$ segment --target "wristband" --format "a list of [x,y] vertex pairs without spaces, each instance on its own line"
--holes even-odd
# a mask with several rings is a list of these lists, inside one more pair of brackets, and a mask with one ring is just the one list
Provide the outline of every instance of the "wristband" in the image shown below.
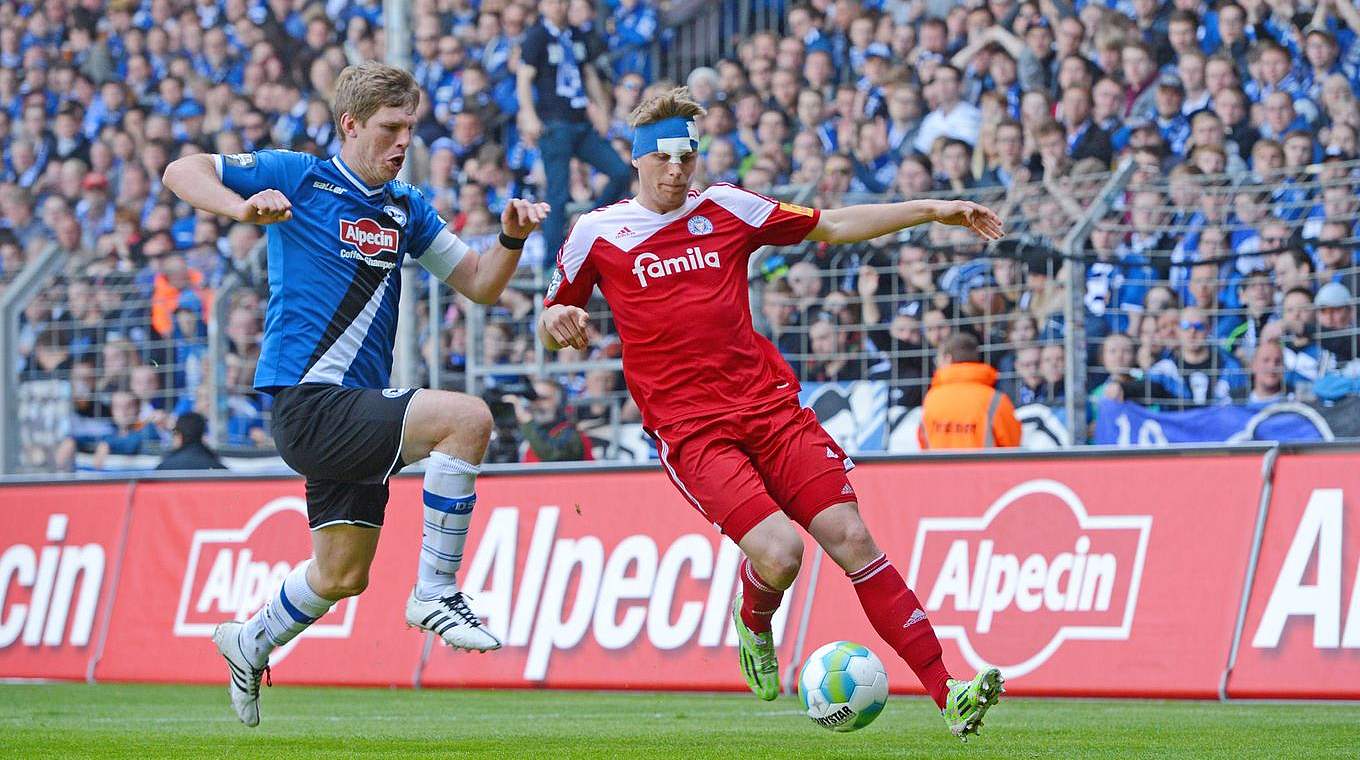
[[518,251],[524,247],[526,238],[517,238],[509,236],[503,231],[499,235],[499,244],[507,250]]

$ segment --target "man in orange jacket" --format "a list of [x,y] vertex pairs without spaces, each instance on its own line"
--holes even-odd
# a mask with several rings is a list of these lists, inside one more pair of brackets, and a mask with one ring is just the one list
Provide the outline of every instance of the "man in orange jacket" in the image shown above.
[[1020,444],[1021,428],[1010,399],[996,388],[998,372],[992,367],[979,361],[978,340],[968,332],[953,334],[941,347],[938,367],[924,401],[921,425],[917,430],[922,449],[948,449],[1014,447]]

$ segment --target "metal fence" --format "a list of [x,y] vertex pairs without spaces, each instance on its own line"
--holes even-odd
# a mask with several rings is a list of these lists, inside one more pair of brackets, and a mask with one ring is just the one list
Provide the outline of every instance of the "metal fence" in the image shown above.
[[[779,347],[808,389],[840,389],[840,400],[811,395],[808,404],[845,404],[855,419],[852,434],[880,436],[876,450],[901,450],[888,439],[928,389],[939,344],[952,331],[971,330],[1017,406],[1051,409],[1059,443],[1085,441],[1095,400],[1108,397],[1168,410],[1276,399],[1313,400],[1318,380],[1360,376],[1355,308],[1360,274],[1355,262],[1360,202],[1360,164],[1331,162],[1268,176],[1199,174],[1178,169],[1169,176],[1131,162],[1119,172],[933,195],[972,198],[998,209],[1006,220],[1008,238],[988,246],[964,230],[931,224],[856,246],[811,244],[759,250],[749,261],[753,324]],[[197,411],[209,420],[210,441],[233,456],[270,457],[269,399],[249,389],[259,349],[264,294],[259,244],[233,256],[206,260],[212,250],[171,253],[142,275],[87,271],[55,251],[40,257],[0,294],[4,325],[3,457],[7,471],[43,471],[115,461],[148,467],[170,442],[170,424],[180,412]],[[576,425],[593,459],[642,460],[652,455],[622,378],[618,337],[603,299],[590,301],[590,350],[546,352],[534,337],[546,272],[541,256],[528,260],[496,305],[479,308],[419,270],[407,270],[417,346],[401,370],[417,384],[478,394],[492,405],[499,431],[490,461],[519,461],[527,452],[523,423]],[[827,191],[825,185],[776,188],[779,197],[827,208],[888,198]],[[465,235],[474,247],[490,245],[491,233]]]

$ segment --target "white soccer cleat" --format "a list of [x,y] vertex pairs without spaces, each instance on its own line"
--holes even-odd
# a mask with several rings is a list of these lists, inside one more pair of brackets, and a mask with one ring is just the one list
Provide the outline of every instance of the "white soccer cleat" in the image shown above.
[[501,642],[485,628],[480,619],[470,610],[462,593],[458,592],[446,597],[428,601],[418,599],[413,590],[406,604],[406,621],[409,626],[429,631],[435,634],[449,646],[455,649],[483,652],[501,648]]
[[270,675],[268,663],[262,668],[255,668],[240,647],[240,633],[245,624],[238,622],[227,622],[218,625],[214,630],[212,638],[219,652],[227,662],[230,676],[228,689],[233,709],[241,721],[249,728],[259,725],[259,693],[261,678]]

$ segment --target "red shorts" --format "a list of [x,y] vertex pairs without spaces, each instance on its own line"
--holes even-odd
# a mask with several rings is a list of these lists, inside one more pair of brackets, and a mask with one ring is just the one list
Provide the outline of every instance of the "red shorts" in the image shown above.
[[737,543],[748,531],[771,514],[781,510],[805,529],[816,515],[833,504],[857,500],[845,474],[855,465],[823,428],[811,410],[800,406],[794,396],[775,405],[735,411],[715,417],[681,421],[649,432],[656,441],[660,457],[670,479],[696,509]]

